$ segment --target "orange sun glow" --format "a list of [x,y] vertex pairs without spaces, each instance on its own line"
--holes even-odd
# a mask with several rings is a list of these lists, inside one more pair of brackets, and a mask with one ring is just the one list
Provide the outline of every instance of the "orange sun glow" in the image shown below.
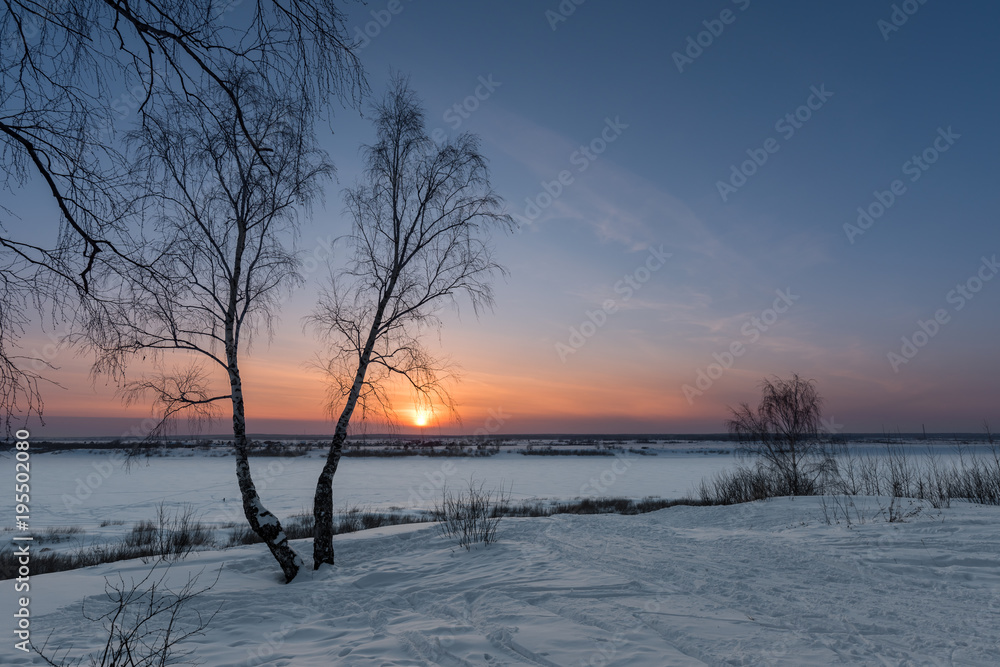
[[419,408],[415,410],[414,419],[414,424],[419,427],[423,427],[427,425],[429,421],[431,416],[430,412]]

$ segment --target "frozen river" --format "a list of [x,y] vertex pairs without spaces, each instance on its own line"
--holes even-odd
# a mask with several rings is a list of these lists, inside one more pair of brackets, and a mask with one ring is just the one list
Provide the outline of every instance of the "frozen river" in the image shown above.
[[[693,496],[700,481],[736,463],[731,443],[700,443],[687,446],[682,444],[654,448],[658,455],[640,455],[623,448],[613,456],[526,456],[510,450],[491,457],[431,457],[417,456],[384,458],[344,457],[334,481],[335,509],[357,506],[375,508],[432,508],[444,486],[458,490],[470,481],[483,482],[485,489],[509,488],[513,500],[616,496],[636,498],[655,496],[671,499]],[[169,509],[191,504],[203,522],[243,521],[233,457],[219,451],[179,450],[167,456],[144,459],[126,471],[120,453],[104,451],[73,451],[34,454],[31,459],[32,527],[39,530],[49,526],[80,526],[90,534],[104,525],[153,518],[161,502]],[[321,451],[298,457],[251,457],[251,466],[263,504],[280,518],[311,512],[313,493],[323,462]],[[953,445],[939,444],[933,449],[946,459],[954,455]],[[923,446],[911,449],[914,455],[927,450]],[[881,446],[868,450],[877,454]]]
[[[382,508],[431,508],[440,497],[442,487],[460,488],[471,479],[484,483],[486,488],[509,487],[514,500],[534,498],[565,499],[592,496],[610,496],[679,498],[690,494],[702,478],[733,464],[731,454],[674,452],[645,457],[624,451],[615,456],[526,456],[508,451],[491,457],[446,457],[343,458],[334,481],[335,508],[358,505]],[[78,525],[89,530],[105,522],[151,518],[162,501],[168,506],[194,505],[206,521],[228,521],[233,514],[239,515],[240,504],[233,456],[216,456],[200,453],[144,459],[126,471],[118,454],[103,452],[36,453],[32,458],[33,522],[36,527]],[[265,506],[280,517],[311,510],[313,492],[323,461],[318,452],[306,457],[252,457],[250,461],[257,487]]]

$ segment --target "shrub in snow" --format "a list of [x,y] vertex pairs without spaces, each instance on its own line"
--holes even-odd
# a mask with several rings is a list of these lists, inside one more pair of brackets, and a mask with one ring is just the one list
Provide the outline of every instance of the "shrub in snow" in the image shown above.
[[504,489],[501,483],[500,490],[484,490],[484,483],[470,480],[467,489],[457,492],[450,491],[446,486],[442,491],[442,498],[440,504],[436,504],[434,512],[440,522],[444,534],[457,540],[458,544],[468,550],[476,543],[490,544],[497,540],[497,529],[501,519],[509,510],[510,488]]

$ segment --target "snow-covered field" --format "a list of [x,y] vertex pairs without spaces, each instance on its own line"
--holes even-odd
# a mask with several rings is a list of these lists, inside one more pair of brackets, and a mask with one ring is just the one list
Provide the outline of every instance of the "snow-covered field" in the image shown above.
[[[782,499],[728,507],[675,507],[640,516],[597,515],[503,520],[500,543],[467,552],[456,548],[431,525],[402,526],[337,537],[338,566],[303,573],[290,585],[280,583],[276,566],[262,545],[198,553],[171,567],[170,576],[179,583],[198,571],[206,582],[222,567],[217,586],[192,602],[192,609],[218,612],[207,631],[187,644],[201,664],[217,667],[243,665],[346,666],[447,665],[630,665],[998,665],[1000,654],[1000,508],[956,503],[942,511],[926,507],[903,523],[885,522],[887,499],[857,498],[853,525],[826,523],[820,498]],[[141,577],[149,566],[131,561],[33,578],[31,591],[34,638],[78,649],[95,649],[101,642],[99,627],[81,619],[81,601],[96,611],[107,576]],[[2,664],[40,664],[13,650],[9,631],[0,654]],[[8,587],[0,611],[10,620],[14,595]],[[305,539],[294,546],[308,556],[310,546]]]
[[[291,585],[281,584],[278,569],[263,545],[197,552],[170,567],[168,577],[181,584],[193,572],[209,583],[221,569],[218,585],[192,603],[191,610],[219,611],[206,633],[187,643],[199,665],[657,665],[1000,664],[1000,508],[955,502],[945,510],[903,500],[904,522],[888,522],[889,498],[854,498],[849,526],[834,499],[798,498],[727,507],[675,507],[642,516],[571,516],[503,520],[500,543],[466,552],[457,548],[432,524],[406,525],[335,537],[339,565],[316,573],[306,568]],[[691,494],[699,480],[734,464],[730,443],[655,445],[656,456],[620,450],[613,456],[524,456],[509,450],[488,458],[345,458],[335,481],[336,506],[415,509],[431,507],[445,485],[456,488],[475,478],[490,488],[510,484],[514,499],[608,496],[677,498]],[[169,509],[190,505],[205,524],[243,523],[232,457],[204,451],[175,452],[124,471],[116,454],[75,451],[32,456],[32,530],[39,538],[33,547],[67,551],[120,539],[136,521],[153,518],[161,501]],[[151,565],[125,561],[86,569],[31,577],[32,639],[86,654],[102,643],[99,624],[84,620],[80,609],[99,610],[106,578],[141,579]],[[252,458],[251,462],[264,503],[282,519],[308,509],[322,453],[302,457]],[[13,623],[7,620],[0,665],[43,664],[14,649]],[[0,612],[12,620],[18,595],[6,581]],[[61,542],[42,533],[48,527],[76,529]],[[955,454],[951,443],[936,443],[934,452],[945,460]],[[312,546],[305,540],[294,543],[308,564]]]

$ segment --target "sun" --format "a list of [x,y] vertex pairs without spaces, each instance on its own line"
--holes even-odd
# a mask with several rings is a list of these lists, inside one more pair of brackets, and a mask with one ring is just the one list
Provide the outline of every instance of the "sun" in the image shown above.
[[427,425],[429,421],[431,416],[429,412],[421,408],[415,409],[414,421],[414,425],[418,427],[423,427]]

